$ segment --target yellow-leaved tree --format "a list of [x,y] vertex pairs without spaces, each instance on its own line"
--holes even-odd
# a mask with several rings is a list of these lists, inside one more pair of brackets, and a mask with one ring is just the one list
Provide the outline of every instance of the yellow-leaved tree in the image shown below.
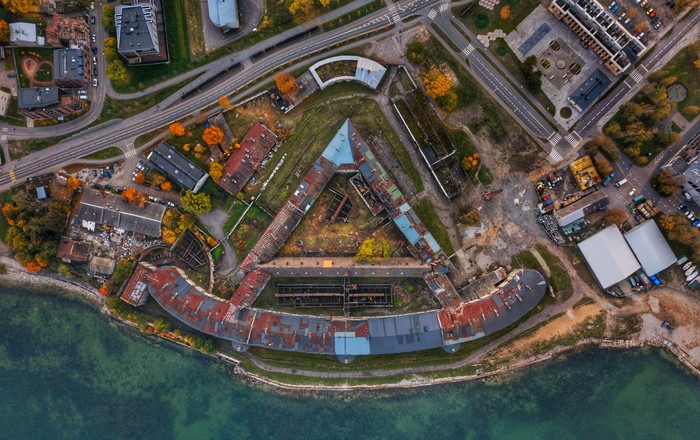
[[452,83],[449,77],[446,75],[435,66],[423,75],[423,81],[425,85],[427,94],[434,99],[445,95],[452,87]]
[[209,169],[209,174],[213,180],[217,180],[221,178],[223,171],[223,165],[218,162],[214,162],[210,164]]

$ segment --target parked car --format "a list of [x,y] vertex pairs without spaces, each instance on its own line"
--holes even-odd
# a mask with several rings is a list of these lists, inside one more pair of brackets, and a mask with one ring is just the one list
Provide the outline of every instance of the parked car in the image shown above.
[[93,54],[96,55],[97,53],[97,49],[96,47],[92,47],[91,49]]
[[692,197],[691,196],[687,191],[683,191],[682,196],[688,201],[692,201]]
[[95,43],[96,41],[96,34],[92,34],[92,42]]
[[649,15],[653,13],[654,13],[654,8],[648,8],[650,9],[646,10],[646,14]]
[[92,172],[93,176],[97,176],[97,171],[96,169],[92,169]]
[[661,27],[661,22],[657,22],[654,26],[654,29],[657,30]]
[[167,201],[167,205],[170,207],[174,207],[173,208],[177,206],[173,203],[169,201]]
[[94,25],[96,24],[96,20],[95,16],[91,16],[91,24]]
[[96,66],[93,70],[93,77],[98,77],[98,70]]
[[650,14],[648,15],[652,18],[656,17],[656,13],[655,11]]
[[630,197],[634,196],[635,193],[636,195],[636,188],[634,188],[628,192],[628,196],[630,196]]
[[17,76],[16,72],[11,72],[7,74],[7,77],[10,78],[15,78]]
[[149,195],[148,198],[149,200],[154,202],[158,202],[158,198],[157,198],[153,196]]
[[687,209],[686,205],[685,205],[682,203],[677,206],[677,210],[681,211],[685,211]]
[[95,77],[93,80],[93,87],[97,87],[98,85],[98,81]]
[[616,2],[614,1],[609,5],[609,9],[611,9],[611,10],[616,6]]

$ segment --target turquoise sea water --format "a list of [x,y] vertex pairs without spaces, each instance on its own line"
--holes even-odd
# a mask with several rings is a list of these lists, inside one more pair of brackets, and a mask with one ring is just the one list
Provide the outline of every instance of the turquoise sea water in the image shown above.
[[56,297],[27,292],[0,290],[0,439],[91,439],[95,438],[184,439],[216,438],[239,439],[407,439],[700,439],[700,383],[654,349],[647,352],[588,351],[529,370],[502,384],[469,383],[392,394],[388,397],[332,398],[293,398],[252,387],[230,376],[224,366],[191,352],[156,343],[114,325],[96,311],[84,305]]

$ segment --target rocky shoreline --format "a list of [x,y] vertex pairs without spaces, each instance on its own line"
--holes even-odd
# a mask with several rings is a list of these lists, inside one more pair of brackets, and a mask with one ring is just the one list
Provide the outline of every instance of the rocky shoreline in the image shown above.
[[[670,354],[682,364],[694,375],[700,378],[700,371],[690,362],[686,353],[670,341],[660,338],[652,340],[617,340],[589,338],[582,340],[571,346],[558,346],[544,354],[539,355],[505,366],[493,371],[467,375],[428,379],[417,376],[411,379],[398,382],[373,385],[297,385],[285,383],[246,371],[241,365],[240,361],[222,353],[216,353],[211,356],[233,367],[233,372],[235,376],[252,384],[262,385],[283,392],[310,394],[329,392],[375,392],[404,390],[471,381],[493,379],[507,376],[527,368],[555,358],[561,355],[586,348],[595,347],[606,349],[621,349],[640,348],[648,346],[662,348]],[[28,273],[15,260],[0,255],[0,262],[6,265],[8,273],[0,275],[0,286],[24,289],[30,289],[59,295],[92,305],[114,320],[131,327],[136,325],[111,314],[104,306],[105,300],[96,288],[74,281],[62,279],[48,275],[40,275]],[[193,348],[160,336],[158,339],[185,347]]]
[[80,301],[101,309],[106,299],[100,295],[97,289],[82,282],[59,278],[58,276],[44,275],[30,273],[20,266],[18,262],[11,258],[4,256],[0,256],[0,262],[6,266],[7,270],[5,274],[0,275],[0,286],[21,289],[27,289],[54,294],[58,294],[67,298]]

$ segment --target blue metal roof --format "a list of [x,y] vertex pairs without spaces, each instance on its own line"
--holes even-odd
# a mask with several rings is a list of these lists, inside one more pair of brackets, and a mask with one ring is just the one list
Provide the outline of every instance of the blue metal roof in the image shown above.
[[428,244],[435,253],[439,252],[441,249],[440,245],[437,242],[433,236],[430,232],[427,232],[424,236],[424,238],[427,242]]
[[419,241],[420,237],[419,233],[416,230],[411,224],[405,214],[402,214],[394,219],[395,224],[399,227],[400,230],[404,235],[410,243],[412,245]]
[[370,345],[368,337],[356,337],[354,332],[336,332],[334,336],[335,342],[335,355],[363,355],[370,354]]
[[342,127],[338,131],[322,153],[322,155],[337,167],[348,164],[353,165],[355,164],[353,150],[348,134],[348,128],[349,120],[346,120]]

